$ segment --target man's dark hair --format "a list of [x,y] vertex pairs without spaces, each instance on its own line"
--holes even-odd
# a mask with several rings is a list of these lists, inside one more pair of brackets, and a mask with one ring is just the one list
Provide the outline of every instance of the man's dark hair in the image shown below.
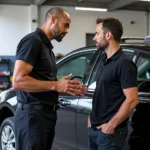
[[102,23],[103,25],[103,29],[105,33],[109,31],[113,34],[115,41],[120,42],[122,34],[123,34],[123,29],[122,24],[118,19],[112,18],[98,18],[96,21],[97,24]]
[[66,11],[62,8],[58,7],[55,7],[51,8],[51,9],[47,11],[45,18],[45,21],[47,21],[50,17],[54,15],[54,16],[58,16],[56,17],[60,18],[66,14]]

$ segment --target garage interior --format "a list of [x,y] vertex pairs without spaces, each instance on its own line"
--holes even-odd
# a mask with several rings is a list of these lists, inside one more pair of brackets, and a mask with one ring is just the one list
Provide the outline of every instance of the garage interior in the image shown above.
[[[123,37],[138,37],[143,38],[150,34],[149,23],[150,25],[150,17],[149,12],[150,8],[150,4],[149,0],[96,0],[0,0],[0,58],[5,60],[7,64],[1,64],[2,76],[4,76],[2,72],[6,70],[8,77],[10,77],[9,82],[10,86],[14,64],[15,58],[16,48],[18,43],[23,36],[35,30],[36,28],[41,26],[44,20],[45,14],[47,10],[54,6],[60,6],[68,11],[72,19],[72,23],[69,30],[69,34],[64,38],[63,42],[57,44],[57,41],[52,41],[54,48],[54,54],[59,53],[66,54],[73,50],[81,47],[93,45],[94,43],[92,39],[95,32],[95,21],[97,17],[115,17],[119,19],[123,23],[124,31]],[[102,10],[93,11],[79,10],[83,8],[97,8]]]
[[[51,8],[57,6],[64,8],[71,16],[71,24],[69,30],[69,32],[62,41],[59,43],[53,39],[52,43],[54,47],[53,50],[55,55],[59,53],[65,55],[74,50],[78,49],[82,47],[91,46],[96,45],[93,41],[93,36],[95,35],[96,21],[97,18],[113,17],[118,19],[122,22],[124,30],[123,37],[126,38],[136,38],[142,40],[142,44],[144,39],[144,38],[150,35],[150,0],[0,0],[0,92],[4,91],[12,87],[12,78],[15,60],[15,56],[18,43],[24,36],[34,31],[44,23],[45,17],[46,12]],[[0,109],[0,125],[6,118],[14,116],[12,112],[4,107],[3,112]],[[86,100],[87,108],[91,108],[90,101]],[[150,94],[147,94],[144,98],[143,94],[141,97],[146,99]],[[82,137],[80,137],[81,143],[85,142]],[[150,149],[132,149],[135,150],[150,150]],[[143,122],[145,121],[143,116],[145,112],[141,116]],[[9,98],[14,96],[15,91],[11,90],[14,92]],[[147,113],[149,113],[149,107],[147,107]],[[86,109],[82,116],[83,117],[86,113]],[[150,80],[150,70],[148,76]],[[78,121],[83,122],[82,118]],[[141,62],[145,59],[141,58]],[[149,88],[148,90],[145,92],[149,92]],[[82,101],[80,105],[83,105]],[[80,131],[80,126],[78,126],[78,127]],[[60,132],[64,132],[61,129]],[[9,150],[15,150],[14,148]],[[70,150],[69,148],[64,150]],[[63,126],[67,127],[66,124]],[[75,103],[77,103],[75,99]],[[66,120],[69,118],[65,118]],[[126,148],[123,150],[127,150]],[[1,103],[1,96],[0,101]],[[81,146],[82,149],[82,143]]]

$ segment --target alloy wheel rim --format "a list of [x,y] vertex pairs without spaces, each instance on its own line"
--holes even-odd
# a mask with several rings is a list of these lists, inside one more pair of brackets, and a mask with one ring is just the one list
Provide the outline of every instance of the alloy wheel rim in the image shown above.
[[15,146],[15,135],[13,130],[12,127],[11,127],[8,125],[7,125],[3,128],[1,136],[1,144],[2,150],[15,150],[16,149]]

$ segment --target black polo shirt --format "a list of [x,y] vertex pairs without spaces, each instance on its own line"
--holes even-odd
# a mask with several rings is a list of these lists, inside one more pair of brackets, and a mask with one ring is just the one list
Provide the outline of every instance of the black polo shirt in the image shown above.
[[[126,89],[132,87],[137,87],[137,68],[135,64],[125,56],[124,52],[120,49],[110,58],[106,60],[106,56],[104,59],[102,64],[99,69],[98,75],[96,88],[93,99],[91,117],[90,115],[92,127],[93,126],[97,126],[107,122],[116,114],[124,100],[125,100],[125,96],[122,89]],[[120,126],[124,124],[126,124],[127,120],[125,120]]]
[[[53,47],[51,43],[45,34],[42,30],[38,28],[35,32],[29,34],[22,39],[17,47],[16,60],[21,60],[30,64],[33,66],[33,69],[29,75],[30,76],[36,79],[43,81],[55,81],[57,80],[56,76],[57,74],[57,70],[55,61],[55,57],[53,51],[52,52]],[[45,104],[54,105],[58,103],[58,92],[54,91],[42,92],[33,92],[17,91],[17,98],[18,102],[26,103],[31,104]]]

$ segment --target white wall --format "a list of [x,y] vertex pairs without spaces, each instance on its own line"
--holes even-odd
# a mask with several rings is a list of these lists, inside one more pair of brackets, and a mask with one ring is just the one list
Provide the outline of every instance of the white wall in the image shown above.
[[[38,6],[36,5],[31,5],[29,6],[30,16],[30,31],[34,31],[38,26]],[[34,19],[34,23],[33,21]]]
[[21,38],[28,33],[30,28],[29,19],[29,7],[27,6],[23,6],[5,5],[0,5],[0,55],[15,55],[17,45]]
[[[72,23],[71,24],[68,35],[65,37],[61,43],[55,42],[57,41],[52,41],[52,42],[54,46],[54,53],[61,52],[65,54],[72,50],[85,46],[86,42],[85,40],[86,33],[95,33],[96,23],[95,24],[97,17],[113,17],[117,18],[123,23],[124,31],[124,36],[144,36],[142,37],[146,36],[147,32],[146,29],[146,17],[145,12],[127,11],[107,12],[97,12],[81,11],[77,11],[73,8],[69,7],[62,7],[67,10],[70,15],[72,19]],[[41,6],[39,9],[39,23],[41,26],[43,22],[45,17],[46,12],[51,8],[48,6]],[[130,23],[132,20],[135,21],[135,24],[131,25]]]
[[[65,54],[77,48],[79,48],[85,46],[86,40],[85,42],[85,37],[86,33],[94,33],[95,31],[96,26],[95,22],[98,16],[99,17],[115,17],[119,19],[123,23],[124,29],[124,36],[145,36],[147,35],[146,18],[145,12],[126,11],[110,12],[91,12],[77,11],[73,9],[75,8],[69,7],[62,7],[68,11],[72,19],[72,23],[70,27],[69,32],[66,36],[61,43],[55,42],[57,41],[52,41],[52,42],[54,46],[54,51],[55,53],[60,52]],[[24,6],[4,5],[0,5],[0,55],[15,55],[17,45],[21,38],[28,33],[31,32],[31,15],[30,11],[31,7],[29,6]],[[44,21],[45,15],[45,13],[52,7],[48,6],[41,6],[38,11],[39,15],[39,26],[41,26]],[[132,20],[136,22],[132,26],[130,23]]]

